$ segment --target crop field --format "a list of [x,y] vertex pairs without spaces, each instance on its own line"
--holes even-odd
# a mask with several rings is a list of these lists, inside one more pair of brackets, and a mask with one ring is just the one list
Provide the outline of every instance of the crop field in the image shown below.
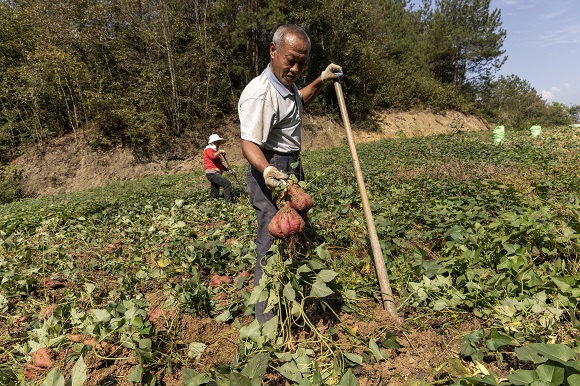
[[[357,184],[347,146],[303,154],[307,191],[314,201],[304,234],[292,243],[277,241],[270,252],[264,281],[254,289],[252,276],[255,259],[255,213],[233,179],[235,203],[208,199],[209,183],[200,172],[122,182],[78,193],[29,199],[0,206],[0,385],[249,385],[580,385],[580,329],[580,130],[564,127],[545,129],[540,137],[531,137],[527,131],[508,132],[504,145],[493,146],[490,132],[464,132],[420,138],[399,138],[357,146],[376,227],[400,318],[400,323],[383,310]],[[253,306],[264,299],[278,316],[261,326],[254,320]]]

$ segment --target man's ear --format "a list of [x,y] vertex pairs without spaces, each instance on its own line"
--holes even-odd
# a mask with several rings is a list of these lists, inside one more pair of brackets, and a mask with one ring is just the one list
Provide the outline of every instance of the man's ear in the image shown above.
[[270,45],[270,58],[273,59],[276,52],[276,47],[274,42],[271,42]]

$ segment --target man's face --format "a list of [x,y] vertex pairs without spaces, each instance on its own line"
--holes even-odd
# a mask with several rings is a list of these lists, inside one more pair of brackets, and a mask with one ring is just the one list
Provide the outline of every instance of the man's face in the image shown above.
[[295,35],[287,34],[282,45],[278,52],[274,43],[270,43],[270,55],[271,59],[270,68],[274,75],[279,79],[281,83],[288,87],[294,84],[305,68],[308,57],[308,46],[306,41]]

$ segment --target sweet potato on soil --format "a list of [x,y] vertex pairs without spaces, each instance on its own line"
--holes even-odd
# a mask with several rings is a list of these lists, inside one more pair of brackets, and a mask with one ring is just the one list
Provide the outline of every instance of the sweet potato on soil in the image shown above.
[[227,283],[231,283],[232,279],[230,277],[226,276],[217,275],[213,275],[210,280],[210,285],[214,287],[217,287],[223,284],[224,283],[229,284]]
[[54,362],[53,362],[51,353],[48,348],[45,347],[31,353],[31,359],[32,365],[42,369],[48,369],[52,367]]
[[246,280],[250,278],[250,273],[247,271],[242,271],[234,280],[234,285],[238,285],[236,284],[240,281]]
[[271,221],[268,226],[269,233],[276,238],[284,239],[302,232],[305,226],[305,222],[298,212],[289,205],[285,203],[280,210],[279,210]]

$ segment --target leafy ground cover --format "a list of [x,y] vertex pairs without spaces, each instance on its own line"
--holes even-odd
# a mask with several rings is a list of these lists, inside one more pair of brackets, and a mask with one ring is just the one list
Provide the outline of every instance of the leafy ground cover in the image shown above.
[[[128,181],[77,193],[39,198],[0,206],[0,384],[89,385],[387,385],[484,385],[580,385],[578,302],[580,295],[580,132],[567,128],[545,129],[541,138],[531,138],[527,132],[511,133],[503,146],[493,146],[489,131],[375,142],[358,147],[377,230],[403,323],[392,320],[381,308],[357,185],[347,147],[304,153],[304,163],[309,180],[305,187],[315,202],[304,237],[291,245],[279,241],[271,251],[264,282],[254,289],[251,278],[255,252],[255,220],[253,210],[238,188],[235,204],[207,199],[206,177],[195,173]],[[253,304],[266,299],[277,317],[260,327],[253,319]]]

